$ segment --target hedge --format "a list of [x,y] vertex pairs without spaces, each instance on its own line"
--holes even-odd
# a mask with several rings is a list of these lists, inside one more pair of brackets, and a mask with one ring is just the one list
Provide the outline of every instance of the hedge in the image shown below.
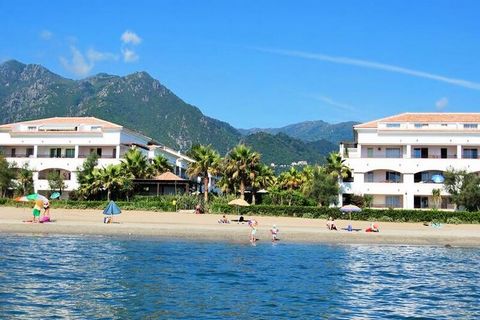
[[[411,222],[429,222],[452,223],[456,224],[461,223],[480,223],[480,212],[452,211],[424,210],[372,209],[365,209],[361,212],[351,213],[352,220],[374,221]],[[244,207],[234,207],[227,204],[221,199],[214,200],[209,205],[209,211],[213,213],[222,213],[235,215],[240,213],[246,216],[250,215],[269,216],[301,217],[305,218],[326,219],[331,216],[336,219],[348,219],[348,215],[343,214],[338,208],[319,207],[309,206],[289,206],[267,205],[259,205]],[[165,211],[173,212],[177,209],[193,209],[194,202],[187,199],[182,200],[178,199],[176,208],[173,204],[173,197],[169,198],[140,198],[130,202],[124,201],[115,202],[124,210]],[[86,209],[102,210],[107,206],[108,201],[83,201],[60,200],[56,201],[51,201],[51,208]],[[32,203],[16,202],[11,199],[0,198],[0,205],[4,206],[21,207],[32,207]]]

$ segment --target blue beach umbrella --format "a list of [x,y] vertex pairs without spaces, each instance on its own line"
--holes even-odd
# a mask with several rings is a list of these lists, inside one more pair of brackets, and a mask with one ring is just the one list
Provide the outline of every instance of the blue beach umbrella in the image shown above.
[[106,208],[104,209],[103,214],[108,215],[116,215],[121,213],[121,209],[118,206],[114,201],[110,201]]
[[434,183],[443,183],[445,179],[443,176],[444,175],[437,174],[435,175],[433,175],[431,179]]
[[114,201],[110,201],[106,208],[104,209],[103,214],[108,216],[112,216],[109,218],[105,217],[104,219],[104,223],[111,223],[113,220],[113,215],[116,215],[121,213],[121,209],[118,206]]
[[60,193],[59,192],[55,192],[51,194],[50,199],[56,199],[60,197]]

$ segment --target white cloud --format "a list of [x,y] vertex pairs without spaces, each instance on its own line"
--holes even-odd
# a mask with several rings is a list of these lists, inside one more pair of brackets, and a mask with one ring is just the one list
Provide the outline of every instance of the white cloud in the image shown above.
[[257,50],[276,54],[296,57],[315,60],[325,61],[340,64],[351,65],[361,67],[386,71],[394,73],[399,73],[421,78],[425,78],[471,89],[480,90],[480,83],[478,83],[462,79],[452,78],[411,69],[409,69],[393,65],[384,64],[376,62],[342,57],[332,56],[321,54],[298,51],[283,50],[264,48],[254,48]]
[[139,58],[139,56],[134,52],[136,51],[127,48],[123,48],[125,49],[122,49],[123,58],[124,62],[128,63],[137,61]]
[[118,60],[118,56],[112,53],[108,52],[99,52],[92,48],[91,48],[89,49],[88,49],[86,54],[89,61],[94,62],[99,61],[103,61],[114,60],[114,61]]
[[135,33],[129,30],[126,30],[121,36],[121,41],[125,44],[139,45],[142,41],[142,39]]
[[70,48],[72,55],[71,61],[63,57],[60,57],[60,61],[64,68],[70,72],[78,76],[84,76],[88,75],[94,66],[94,63],[91,61],[87,61],[82,53],[76,47],[72,45]]
[[47,30],[42,30],[39,35],[41,39],[45,40],[49,40],[53,37],[53,33],[51,31]]
[[436,101],[435,105],[438,111],[443,111],[447,105],[448,105],[449,101],[447,97],[443,97]]

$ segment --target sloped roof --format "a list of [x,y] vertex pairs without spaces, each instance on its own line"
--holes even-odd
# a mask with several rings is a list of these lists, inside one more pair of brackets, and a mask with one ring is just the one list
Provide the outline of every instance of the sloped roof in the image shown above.
[[11,129],[18,125],[78,125],[98,125],[104,128],[115,129],[121,129],[122,126],[100,119],[93,117],[53,117],[51,118],[40,119],[20,122],[8,124],[0,125],[0,128],[7,129]]
[[188,181],[176,175],[171,172],[167,171],[155,177],[154,180],[169,181]]
[[432,123],[480,123],[480,113],[404,113],[372,121],[360,124],[354,126],[354,128],[377,128],[379,123],[399,123],[403,122]]

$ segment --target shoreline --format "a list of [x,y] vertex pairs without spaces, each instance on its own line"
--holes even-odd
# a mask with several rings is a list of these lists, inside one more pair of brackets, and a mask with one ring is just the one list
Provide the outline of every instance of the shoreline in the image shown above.
[[[84,235],[142,237],[174,240],[178,239],[210,241],[220,241],[230,243],[249,243],[250,228],[247,223],[241,224],[234,222],[227,224],[220,224],[216,221],[222,216],[217,214],[201,214],[166,212],[134,211],[125,211],[113,218],[116,223],[103,224],[103,215],[100,210],[56,209],[51,210],[52,223],[26,223],[21,221],[32,219],[30,208],[0,207],[0,234],[61,235]],[[363,231],[351,232],[340,230],[349,224],[349,220],[335,220],[338,231],[327,230],[325,220],[287,217],[257,216],[248,216],[247,219],[256,219],[259,223],[257,235],[260,244],[271,243],[270,229],[274,223],[279,229],[279,243],[286,243],[361,244],[416,245],[464,247],[480,247],[480,225],[444,225],[440,228],[435,228],[418,223],[403,223],[381,222],[379,233],[368,233],[364,231],[371,223],[366,221],[352,221],[354,228],[361,228]],[[228,215],[229,220],[236,217]]]

